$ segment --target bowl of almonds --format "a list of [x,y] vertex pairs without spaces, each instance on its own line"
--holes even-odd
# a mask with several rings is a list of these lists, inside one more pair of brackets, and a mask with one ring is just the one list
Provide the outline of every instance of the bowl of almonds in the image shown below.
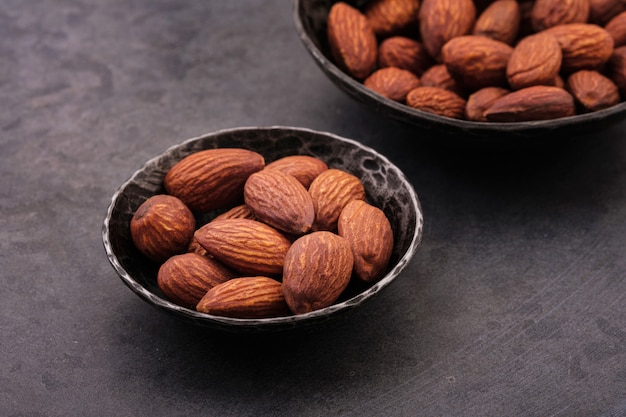
[[301,328],[327,321],[361,306],[398,278],[415,254],[422,238],[423,216],[417,194],[403,173],[384,156],[355,140],[303,128],[273,126],[232,128],[186,140],[148,161],[113,194],[102,228],[103,243],[109,261],[123,282],[139,297],[161,310],[194,324],[225,331],[253,333]]
[[354,99],[390,119],[422,129],[437,131],[436,140],[451,140],[455,143],[497,145],[537,145],[582,133],[592,132],[624,119],[626,112],[626,3],[622,0],[367,0],[294,0],[294,20],[299,37],[315,62],[334,84]]

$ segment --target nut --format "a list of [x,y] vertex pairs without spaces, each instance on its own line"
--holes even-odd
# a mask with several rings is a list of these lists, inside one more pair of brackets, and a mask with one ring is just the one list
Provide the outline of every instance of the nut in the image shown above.
[[364,86],[381,95],[396,102],[404,103],[408,92],[420,85],[420,81],[418,77],[410,71],[394,67],[386,67],[377,70],[363,81]]
[[281,158],[269,163],[265,167],[265,169],[277,169],[282,171],[295,177],[304,187],[308,189],[311,182],[322,172],[329,168],[326,163],[320,159],[309,155],[290,155]]
[[282,271],[285,255],[291,244],[285,236],[274,228],[259,221],[240,218],[235,218],[209,222],[196,230],[195,237],[198,242],[209,254],[222,263],[240,273],[248,275],[279,275]]
[[346,205],[340,215],[338,222],[338,235],[346,239],[351,246],[354,262],[354,273],[356,277],[365,282],[370,283],[379,280],[384,274],[391,258],[394,240],[390,222],[382,210],[362,200],[353,200]]
[[327,35],[332,55],[337,65],[357,80],[361,81],[371,74],[375,68],[378,54],[378,46],[376,36],[366,16],[358,10],[345,2],[341,1],[331,5],[327,21]]
[[349,201],[358,199],[365,200],[365,191],[364,186],[359,178],[345,171],[333,168],[330,168],[319,175],[311,184],[308,191],[313,201],[315,213],[315,219],[313,225],[312,230],[317,231],[335,231],[337,227],[337,222],[341,211]]
[[384,39],[379,45],[378,52],[378,68],[395,67],[410,71],[419,77],[434,63],[428,52],[422,43],[412,38],[401,36],[395,36]]
[[510,93],[496,100],[484,113],[484,115],[488,121],[499,122],[519,122],[524,121],[553,119],[575,115],[575,107],[573,97],[565,90],[559,87],[547,86],[531,86]]
[[217,261],[195,253],[185,253],[172,256],[163,263],[158,270],[157,279],[158,286],[168,299],[181,306],[193,309],[210,288],[235,277],[235,273]]
[[240,198],[244,184],[250,174],[262,169],[265,163],[263,156],[256,152],[239,148],[220,148],[200,151],[190,154],[174,165],[167,173],[164,180],[165,189],[168,194],[178,197],[193,211],[200,212],[205,212],[226,206]]
[[345,238],[328,231],[317,231],[300,237],[293,243],[286,256],[282,281],[285,299],[291,311],[296,314],[306,313],[330,306],[336,301],[347,286],[350,280],[354,263],[353,256],[349,243]]
[[471,92],[487,86],[507,86],[506,67],[513,50],[511,46],[503,42],[482,36],[473,35],[457,36],[444,44],[441,50],[442,61],[446,66],[452,77],[456,79],[463,88]]
[[133,215],[130,222],[130,231],[133,242],[139,251],[153,261],[162,262],[174,255],[185,252],[193,236],[196,225],[194,215],[184,203],[176,197],[164,194],[153,195],[142,203]]
[[250,175],[244,186],[244,202],[252,211],[257,219],[283,232],[296,235],[306,233],[311,229],[315,216],[313,201],[306,188],[293,176],[277,169],[265,169]]
[[485,87],[485,88],[478,90],[469,96],[467,100],[465,113],[466,119],[471,121],[486,122],[487,120],[484,114],[485,110],[489,108],[496,100],[510,92],[510,90],[499,87]]
[[622,0],[589,0],[590,10],[589,22],[600,25],[604,25],[618,14],[626,10],[626,3]]
[[374,32],[380,37],[386,37],[403,33],[411,30],[413,26],[417,25],[417,18],[420,4],[418,0],[371,0],[365,5],[364,12]]
[[435,64],[425,71],[420,79],[421,86],[438,87],[451,91],[462,97],[466,94],[462,87],[451,75],[445,64]]
[[512,45],[518,36],[521,19],[521,12],[519,4],[516,0],[497,0],[489,5],[481,12],[476,21],[472,34],[484,36]]
[[197,311],[208,314],[227,317],[247,319],[254,319],[287,316],[291,313],[284,299],[282,284],[278,281],[269,277],[259,276],[234,278],[211,288],[198,303],[196,307]]
[[612,18],[604,27],[604,28],[612,37],[614,41],[614,46],[615,48],[626,45],[626,11],[624,11]]
[[570,23],[550,27],[544,32],[554,35],[562,50],[562,58],[561,71],[565,73],[571,73],[583,69],[601,69],[604,64],[608,61],[614,48],[612,35],[603,28],[595,24],[581,23]]
[[588,21],[590,9],[589,4],[589,0],[536,0],[531,11],[531,25],[536,32],[561,24],[576,23],[585,23]]
[[216,221],[225,219],[242,218],[247,219],[258,220],[254,212],[250,208],[250,207],[245,204],[241,204],[231,208],[224,212],[218,215],[210,221]]
[[622,98],[626,98],[626,46],[622,46],[615,49],[606,67],[606,73],[618,87]]
[[574,98],[577,105],[581,113],[591,112],[601,110],[610,107],[619,103],[620,97],[617,85],[608,78],[597,71],[591,70],[580,70],[570,75],[567,79],[566,84],[566,88]]
[[530,35],[520,40],[514,48],[506,67],[506,74],[509,84],[512,89],[519,89],[535,85],[552,85],[559,73],[561,67],[562,57],[561,48],[555,37],[547,33],[541,32],[536,34]]
[[463,119],[465,114],[466,101],[454,92],[438,87],[428,87],[422,86],[411,91],[407,96],[406,102],[408,106],[420,110],[448,117],[459,119]]
[[441,62],[440,55],[441,49],[444,44],[453,38],[471,33],[476,19],[476,8],[472,0],[423,0],[419,12],[419,28],[422,40],[429,53],[437,62]]

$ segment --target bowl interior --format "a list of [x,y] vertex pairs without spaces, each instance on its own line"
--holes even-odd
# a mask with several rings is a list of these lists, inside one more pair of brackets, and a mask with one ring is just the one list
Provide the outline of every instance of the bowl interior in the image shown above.
[[[113,196],[103,226],[103,240],[108,259],[123,281],[130,289],[147,302],[167,312],[199,325],[237,332],[249,332],[290,329],[327,320],[341,312],[350,310],[368,300],[394,280],[406,266],[414,254],[421,240],[423,221],[421,207],[415,191],[402,172],[381,154],[355,141],[327,133],[298,128],[281,127],[251,128],[244,127],[216,132],[188,140],[167,150],[162,154],[149,161],[121,186]],[[164,192],[162,181],[168,170],[184,157],[200,149],[235,147],[253,150],[263,155],[268,163],[284,156],[298,154],[312,155],[323,160],[331,167],[345,170],[360,178],[364,184],[369,201],[384,211],[391,223],[394,234],[394,246],[389,271],[381,280],[370,286],[352,286],[336,304],[310,313],[285,317],[265,319],[235,319],[204,314],[172,304],[163,296],[156,283],[158,264],[150,261],[137,250],[132,242],[129,226],[133,213],[146,199],[155,194]],[[210,215],[198,222],[206,222]]]
[[[484,146],[500,148],[519,147],[542,145],[560,140],[568,141],[571,137],[593,132],[622,120],[626,117],[626,102],[595,112],[557,119],[511,123],[475,122],[446,117],[418,110],[376,94],[338,68],[333,62],[326,34],[326,23],[330,7],[338,0],[294,0],[294,21],[297,32],[306,49],[320,69],[340,90],[377,113],[393,121],[419,128],[423,134],[418,137],[456,145]],[[363,6],[368,0],[347,1],[357,7]]]

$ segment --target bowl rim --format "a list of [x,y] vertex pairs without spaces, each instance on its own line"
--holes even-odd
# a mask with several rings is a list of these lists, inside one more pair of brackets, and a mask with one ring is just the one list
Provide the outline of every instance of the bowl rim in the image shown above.
[[[270,125],[266,126],[246,126],[222,129],[190,138],[169,147],[144,163],[126,180],[120,185],[111,197],[101,229],[102,240],[108,260],[124,284],[143,300],[158,308],[209,326],[248,328],[285,328],[309,324],[330,318],[340,312],[351,309],[371,298],[397,278],[404,270],[414,256],[422,240],[424,220],[421,203],[413,186],[404,173],[383,154],[358,141],[329,132],[302,127],[279,125]],[[380,159],[392,168],[406,189],[416,213],[415,229],[408,246],[395,265],[378,281],[363,291],[343,301],[324,308],[307,313],[282,317],[251,319],[233,318],[202,313],[176,304],[152,292],[139,283],[121,263],[115,253],[111,239],[110,223],[117,203],[129,185],[133,183],[148,167],[165,158],[170,154],[195,142],[234,133],[246,131],[268,131],[270,130],[282,130],[296,133],[301,132],[314,135],[320,135],[352,145]]]
[[298,36],[308,52],[326,75],[343,90],[354,98],[375,108],[389,117],[406,123],[423,127],[451,128],[458,132],[479,135],[500,133],[527,136],[537,132],[548,132],[556,129],[569,128],[585,125],[590,122],[615,118],[626,113],[626,100],[608,108],[592,112],[554,119],[516,122],[481,122],[457,119],[412,108],[406,105],[384,97],[367,88],[360,82],[349,76],[343,71],[321,51],[309,35],[303,24],[303,17],[301,13],[301,4],[306,0],[293,0],[293,19]]

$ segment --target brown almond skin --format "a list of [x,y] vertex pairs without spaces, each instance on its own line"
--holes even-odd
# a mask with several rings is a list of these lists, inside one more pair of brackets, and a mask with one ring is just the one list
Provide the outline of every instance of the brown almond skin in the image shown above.
[[597,71],[589,70],[580,70],[570,75],[567,79],[566,84],[566,88],[574,98],[580,113],[586,113],[601,110],[620,103],[620,95],[617,85],[607,77]]
[[509,93],[512,90],[500,87],[486,87],[476,91],[468,97],[466,105],[466,119],[471,121],[484,122],[488,121],[484,115],[484,112],[498,99]]
[[611,35],[614,41],[614,46],[615,48],[626,45],[626,11],[620,13],[611,19],[604,27],[607,32]]
[[600,25],[604,25],[618,14],[626,10],[626,2],[622,0],[589,0],[590,10],[589,22]]
[[472,0],[423,0],[419,12],[419,28],[422,40],[431,57],[437,62],[441,62],[440,52],[443,45],[450,40],[459,36],[470,34],[476,20],[476,8]]
[[235,277],[234,272],[215,260],[192,252],[172,256],[160,266],[157,276],[157,284],[166,297],[175,303],[187,308],[193,309],[210,288]]
[[418,24],[418,15],[420,4],[420,0],[371,0],[364,5],[364,13],[368,20],[374,32],[381,38],[410,32]]
[[251,209],[251,208],[245,204],[240,204],[233,207],[218,215],[210,221],[215,221],[227,219],[240,218],[258,220],[255,214]]
[[365,189],[363,184],[359,178],[345,171],[333,168],[330,168],[319,175],[311,184],[308,191],[313,201],[315,213],[315,219],[313,225],[312,230],[317,231],[335,231],[337,227],[337,222],[342,209],[348,202],[356,199],[365,200]]
[[446,89],[438,87],[432,87],[422,86],[411,91],[407,96],[406,104],[413,108],[447,117],[458,119],[465,119],[466,100],[455,93]]
[[515,90],[535,85],[552,85],[560,70],[562,59],[562,53],[561,48],[555,37],[546,32],[541,32],[523,38],[515,46],[506,67],[506,74],[508,81],[510,87]]
[[195,233],[195,237],[199,244],[212,256],[222,263],[240,273],[247,275],[280,275],[282,271],[285,255],[291,243],[284,235],[274,228],[259,221],[240,218],[235,218],[210,222],[199,228]]
[[471,92],[487,86],[498,86],[503,87],[507,86],[506,68],[513,51],[512,47],[506,43],[482,36],[472,35],[467,35],[454,38],[444,44],[441,50],[442,61],[446,66],[452,77],[456,79],[463,88]]
[[495,101],[490,108],[486,110],[484,114],[487,120],[491,122],[514,122],[555,119],[557,118],[571,116],[575,114],[575,106],[573,97],[565,90],[559,87],[547,86],[532,86],[512,92]]
[[374,71],[376,65],[378,52],[378,43],[374,32],[366,16],[356,8],[341,0],[331,6],[327,21],[327,36],[332,55],[336,64],[348,74],[357,80],[362,81]]
[[295,177],[280,170],[272,169],[265,169],[250,175],[244,187],[244,202],[252,211],[257,219],[284,232],[295,235],[306,233],[311,229],[315,216],[313,200],[305,187]]
[[234,278],[211,288],[197,304],[196,310],[203,313],[219,316],[246,319],[254,319],[280,317],[292,315],[284,299],[282,284],[273,278],[261,276],[252,277],[242,277]]
[[516,0],[497,0],[488,5],[477,18],[472,34],[484,36],[512,45],[518,36],[521,19],[521,12],[519,4]]
[[328,165],[322,160],[316,157],[307,155],[288,155],[266,164],[265,169],[277,169],[282,171],[295,177],[304,187],[308,189],[312,181],[322,172],[328,169]]
[[444,64],[435,64],[425,71],[420,78],[421,86],[428,87],[437,87],[452,91],[453,92],[461,97],[465,97],[467,93],[465,92],[463,88],[456,79],[454,79]]
[[338,222],[338,234],[347,240],[351,247],[354,260],[354,275],[364,282],[371,283],[379,280],[385,273],[391,258],[394,240],[392,227],[388,219],[382,210],[362,200],[354,200],[347,204],[341,212]]
[[403,36],[392,36],[381,41],[378,50],[378,68],[395,67],[410,71],[419,77],[429,68],[435,63],[422,43],[414,39]]
[[554,36],[561,47],[562,51],[562,57],[561,72],[568,74],[583,69],[601,69],[610,57],[614,49],[612,36],[603,28],[595,24],[581,23],[571,23],[569,24],[562,24],[545,29],[545,32],[549,33]]
[[606,75],[618,86],[622,99],[626,99],[626,46],[622,46],[615,49],[606,67]]
[[587,23],[589,18],[590,9],[589,0],[536,0],[531,11],[531,24],[535,32],[539,32],[543,30],[560,24],[577,23]]
[[348,240],[334,233],[326,231],[318,231],[303,236],[295,241],[286,256],[283,276],[282,280],[285,299],[291,311],[295,314],[302,314],[328,307],[334,303],[345,289],[350,281],[354,263],[353,255]]
[[188,155],[172,167],[167,173],[164,180],[164,185],[167,193],[175,196],[182,200],[193,212],[204,212],[230,205],[241,197],[244,184],[249,175],[262,169],[265,164],[263,156],[256,152],[241,148],[220,148],[200,151]]
[[164,194],[159,194],[150,197],[143,203],[139,207],[133,215],[130,222],[131,237],[138,250],[147,257],[156,262],[162,262],[174,255],[186,252],[188,246],[192,239],[196,225],[194,215],[184,203],[176,197]]
[[421,85],[418,77],[410,71],[394,67],[386,67],[375,71],[363,82],[364,86],[377,93],[387,98],[404,104],[408,92]]

